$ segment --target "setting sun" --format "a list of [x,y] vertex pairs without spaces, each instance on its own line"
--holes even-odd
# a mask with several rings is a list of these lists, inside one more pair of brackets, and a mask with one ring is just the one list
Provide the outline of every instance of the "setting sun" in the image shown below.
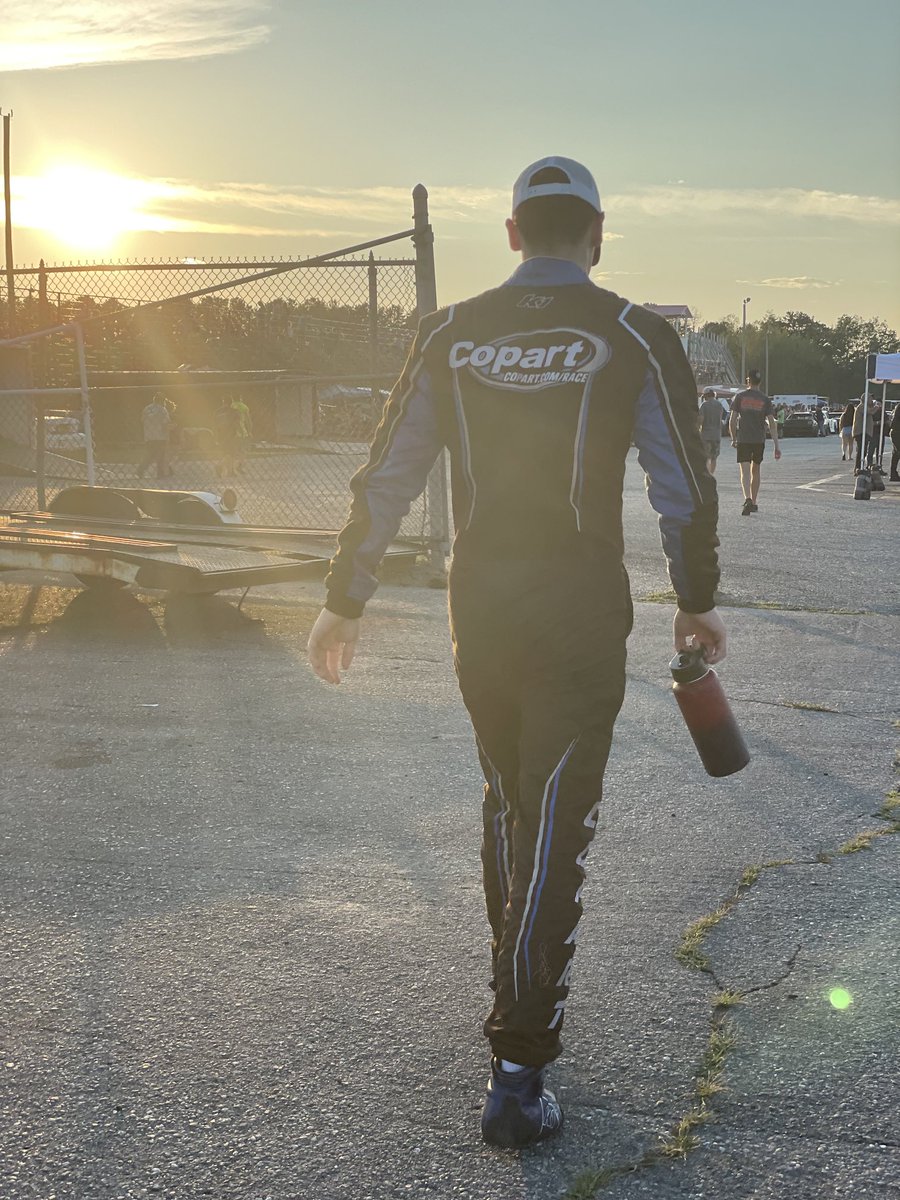
[[124,234],[166,224],[163,218],[151,218],[145,207],[161,195],[164,186],[156,182],[122,176],[100,169],[78,165],[60,165],[49,168],[42,175],[18,178],[15,210],[17,223],[23,227],[41,230],[76,251],[110,250]]

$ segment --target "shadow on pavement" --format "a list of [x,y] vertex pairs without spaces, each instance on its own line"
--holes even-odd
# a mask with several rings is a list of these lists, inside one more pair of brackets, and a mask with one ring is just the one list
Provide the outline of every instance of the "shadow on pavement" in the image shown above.
[[203,648],[218,645],[225,647],[231,641],[268,641],[264,620],[246,614],[231,600],[215,595],[193,595],[173,593],[161,600],[147,598],[113,585],[87,587],[74,593],[57,587],[32,586],[26,589],[19,604],[13,599],[0,617],[0,639],[19,640],[40,631],[51,644],[89,640],[111,645],[132,645],[143,650],[153,647]]

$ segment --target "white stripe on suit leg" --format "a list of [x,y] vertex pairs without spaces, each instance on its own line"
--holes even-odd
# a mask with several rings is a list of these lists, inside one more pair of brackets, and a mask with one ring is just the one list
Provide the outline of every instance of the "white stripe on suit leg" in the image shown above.
[[554,770],[546,782],[542,799],[540,823],[536,843],[534,866],[526,898],[525,906],[516,943],[513,961],[514,996],[518,1001],[518,957],[530,910],[532,898],[539,874],[547,812],[547,801],[552,783],[561,769],[567,757],[577,741],[579,735],[570,742]]

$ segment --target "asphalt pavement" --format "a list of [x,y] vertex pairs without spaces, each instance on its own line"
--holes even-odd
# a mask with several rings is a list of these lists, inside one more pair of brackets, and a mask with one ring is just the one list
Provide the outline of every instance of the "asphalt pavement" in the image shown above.
[[397,1198],[685,1200],[879,1200],[900,1195],[900,839],[888,792],[897,786],[900,485],[861,503],[835,437],[787,442],[782,463],[765,462],[759,515],[742,518],[731,452],[720,463],[723,610],[731,642],[721,675],[754,756],[746,772],[719,782],[704,775],[669,692],[671,605],[658,536],[636,464],[627,468],[625,523],[637,619],[629,650],[629,688],[611,757],[600,826],[589,860],[585,912],[561,1058],[550,1073],[568,1114],[560,1139],[519,1155],[484,1147],[478,1125],[488,1060],[480,1024],[488,1005],[488,937],[479,880],[480,773],[450,664],[443,591],[385,585],[370,608],[359,658],[339,690],[317,682],[305,669],[304,641],[321,601],[317,585],[272,588],[245,602],[98,594],[6,576],[0,583],[3,787],[0,799],[0,1195],[5,1200],[393,1200]]

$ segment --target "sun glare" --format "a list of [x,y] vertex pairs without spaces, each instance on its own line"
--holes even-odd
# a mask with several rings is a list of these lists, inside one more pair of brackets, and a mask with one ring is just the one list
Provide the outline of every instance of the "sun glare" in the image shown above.
[[118,175],[95,168],[76,165],[60,165],[49,168],[42,175],[19,179],[17,203],[14,208],[14,220],[23,226],[43,231],[75,251],[108,251],[125,233],[153,226],[144,207],[157,195],[159,188],[152,182]]

